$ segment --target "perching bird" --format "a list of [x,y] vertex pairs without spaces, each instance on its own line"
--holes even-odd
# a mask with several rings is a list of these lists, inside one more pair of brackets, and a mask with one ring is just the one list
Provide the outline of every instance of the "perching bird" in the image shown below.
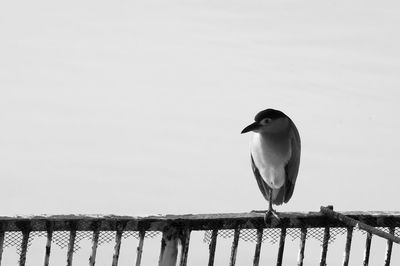
[[272,213],[279,221],[277,213],[273,208],[271,204],[280,205],[289,201],[292,196],[299,168],[301,148],[300,137],[297,129],[292,120],[281,111],[272,109],[267,109],[258,113],[255,117],[255,122],[244,128],[241,133],[253,131],[254,135],[250,146],[251,152],[251,159],[252,169],[260,190],[267,201],[269,201],[269,208],[265,215],[266,222]]

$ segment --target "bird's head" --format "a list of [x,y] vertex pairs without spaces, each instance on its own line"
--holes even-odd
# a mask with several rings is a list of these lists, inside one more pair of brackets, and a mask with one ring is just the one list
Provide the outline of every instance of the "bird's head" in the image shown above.
[[242,130],[241,134],[246,133],[251,131],[259,133],[272,133],[281,131],[287,128],[289,123],[289,118],[282,112],[278,110],[272,109],[267,109],[259,112],[254,118],[255,122],[249,125]]

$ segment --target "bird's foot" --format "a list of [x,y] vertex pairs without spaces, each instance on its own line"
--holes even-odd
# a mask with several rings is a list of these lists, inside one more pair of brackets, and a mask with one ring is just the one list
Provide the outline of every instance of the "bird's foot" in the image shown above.
[[278,214],[275,210],[271,209],[270,209],[265,212],[264,221],[266,225],[276,226],[276,225],[280,223],[281,219],[280,219]]

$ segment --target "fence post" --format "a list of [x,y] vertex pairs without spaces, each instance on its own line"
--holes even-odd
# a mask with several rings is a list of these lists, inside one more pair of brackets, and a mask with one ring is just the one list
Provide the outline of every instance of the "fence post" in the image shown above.
[[69,242],[68,246],[67,257],[67,266],[72,266],[73,255],[74,251],[74,247],[76,235],[76,231],[75,229],[71,229],[70,234]]
[[215,253],[217,240],[218,232],[219,231],[215,229],[212,231],[211,240],[209,246],[209,257],[208,266],[213,266],[214,264]]
[[[389,266],[391,261],[391,257],[392,251],[393,241],[388,239],[387,242],[386,255],[385,262],[385,266]],[[390,227],[389,230],[389,234],[394,235],[395,231],[395,229],[394,227]]]
[[53,233],[53,225],[51,222],[47,222],[46,224],[47,232],[47,238],[45,250],[44,266],[49,266],[50,255],[51,253],[51,248]]
[[159,266],[176,266],[178,251],[178,243],[179,239],[178,232],[175,227],[171,227],[166,230],[163,233],[161,242],[161,246],[159,262]]
[[281,266],[283,261],[283,255],[285,243],[286,233],[286,228],[284,227],[282,228],[281,229],[280,240],[279,244],[278,255],[277,262],[277,266]]
[[304,256],[305,248],[307,233],[307,228],[303,227],[302,226],[301,231],[300,246],[299,250],[298,259],[297,265],[299,266],[303,266]]
[[144,240],[146,232],[147,231],[142,230],[140,231],[139,232],[139,242],[137,247],[137,251],[136,264],[134,265],[139,266],[141,265],[141,261],[143,250]]
[[118,264],[119,257],[121,244],[122,238],[122,234],[123,232],[121,227],[120,226],[116,226],[118,227],[116,233],[115,241],[114,252],[112,262],[112,266],[117,266]]
[[256,245],[254,258],[253,261],[253,266],[257,266],[259,265],[260,255],[261,248],[262,244],[263,228],[258,228],[257,231],[257,241]]
[[231,249],[231,254],[229,266],[234,266],[236,262],[236,258],[238,245],[239,242],[240,228],[236,228],[234,232],[234,236]]
[[348,227],[347,229],[346,242],[345,247],[345,251],[343,263],[343,266],[347,266],[349,265],[349,261],[351,246],[353,231],[353,227]]
[[27,231],[23,231],[23,237],[21,245],[21,251],[19,263],[20,266],[25,266],[27,250],[29,238],[30,232],[29,230],[25,230]]
[[328,244],[330,236],[330,229],[329,227],[325,227],[324,232],[321,257],[320,266],[326,266],[326,261],[328,246]]
[[183,230],[183,231],[180,238],[181,248],[181,254],[180,259],[179,266],[185,266],[187,265],[187,261],[189,249],[190,237],[191,231],[187,229],[185,230]]
[[0,266],[1,264],[3,251],[3,247],[4,241],[5,233],[1,228],[0,230]]
[[93,266],[95,265],[97,250],[98,245],[99,237],[100,232],[99,232],[98,228],[95,228],[94,232],[93,230],[92,241],[92,250],[91,255],[89,259],[89,266]]
[[368,232],[367,233],[366,241],[365,245],[364,256],[363,266],[368,266],[369,264],[370,251],[372,238],[372,233]]

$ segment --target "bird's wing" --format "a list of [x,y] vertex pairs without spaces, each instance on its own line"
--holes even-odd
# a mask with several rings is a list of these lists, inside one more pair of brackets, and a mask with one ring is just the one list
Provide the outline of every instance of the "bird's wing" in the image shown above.
[[[264,180],[255,164],[254,160],[252,155],[251,154],[252,169],[256,180],[260,190],[265,198],[268,202],[270,199],[270,193],[272,193],[272,203],[276,205],[280,205],[284,202],[285,198],[285,194],[287,190],[287,185],[285,182],[284,186],[278,189],[272,189]],[[292,189],[292,193],[293,192],[294,184]]]
[[293,122],[291,122],[291,128],[290,132],[291,140],[291,157],[288,162],[285,168],[286,175],[286,179],[285,186],[281,189],[284,189],[284,203],[288,202],[292,196],[296,181],[298,173],[300,161],[301,146],[301,142],[299,134],[297,129]]
[[261,175],[256,165],[255,164],[252,153],[251,155],[251,163],[253,172],[258,185],[260,190],[262,193],[265,199],[269,201],[269,197],[271,189],[264,180]]

